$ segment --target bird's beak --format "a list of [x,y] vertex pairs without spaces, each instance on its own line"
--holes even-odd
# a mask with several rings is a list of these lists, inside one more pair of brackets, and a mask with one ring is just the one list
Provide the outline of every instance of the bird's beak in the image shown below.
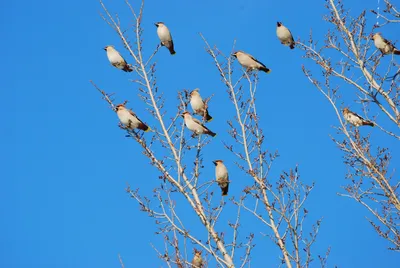
[[158,27],[158,24],[156,23],[153,24],[157,27]]
[[213,162],[215,166],[217,166],[217,162],[215,161],[211,161]]
[[236,58],[236,54],[235,53],[231,55],[231,56]]
[[102,48],[105,50],[107,50],[107,47]]
[[181,114],[181,117],[184,117],[184,114]]

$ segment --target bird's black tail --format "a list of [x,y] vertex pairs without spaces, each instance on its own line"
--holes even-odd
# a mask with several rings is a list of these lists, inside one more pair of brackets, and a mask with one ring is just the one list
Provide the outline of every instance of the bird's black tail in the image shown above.
[[206,122],[209,122],[214,118],[210,116],[208,112],[208,110],[206,110],[205,118]]
[[294,49],[295,48],[295,44],[293,43],[291,44],[290,45],[290,49]]
[[174,45],[173,41],[169,41],[171,42],[168,42],[165,44],[169,51],[171,55],[175,55],[176,53],[174,49]]
[[260,67],[260,70],[265,71],[263,72],[269,73],[271,70],[264,66]]
[[222,188],[221,187],[222,195],[223,196],[227,196],[228,195],[229,185],[228,183],[227,186]]
[[363,125],[365,125],[373,127],[376,125],[372,122],[370,121],[363,121]]
[[394,52],[392,52],[396,55],[400,55],[400,50],[394,49]]
[[130,65],[131,64],[126,64],[123,69],[123,71],[128,72],[132,72],[133,70]]
[[142,130],[146,132],[150,131],[152,129],[146,125],[147,124],[141,123],[138,127],[138,129]]
[[208,131],[206,134],[211,136],[214,137],[217,135],[217,134],[209,130]]

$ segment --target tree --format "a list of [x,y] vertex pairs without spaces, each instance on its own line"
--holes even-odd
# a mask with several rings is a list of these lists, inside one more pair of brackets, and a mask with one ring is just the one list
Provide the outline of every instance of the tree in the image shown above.
[[[164,89],[158,87],[156,63],[160,45],[147,57],[143,52],[146,43],[142,40],[144,12],[144,0],[138,8],[125,1],[134,21],[134,38],[129,38],[117,15],[113,16],[101,1],[104,12],[103,18],[116,32],[130,56],[132,75],[140,93],[141,101],[147,105],[152,119],[146,121],[152,129],[150,133],[132,130],[121,124],[121,129],[142,147],[144,155],[159,172],[159,186],[150,195],[128,185],[127,192],[138,202],[140,209],[155,220],[159,235],[163,238],[165,245],[163,250],[157,248],[158,257],[170,267],[195,267],[192,263],[193,256],[202,256],[203,262],[211,267],[243,267],[250,264],[255,243],[253,239],[261,233],[269,237],[279,251],[281,263],[288,267],[307,267],[318,258],[320,266],[325,267],[330,249],[323,255],[317,255],[311,249],[318,235],[321,219],[310,225],[306,220],[309,212],[304,206],[314,186],[301,183],[298,166],[281,174],[278,179],[271,175],[273,164],[280,154],[269,151],[260,123],[262,119],[257,112],[257,89],[263,86],[264,74],[239,68],[231,56],[235,50],[235,41],[231,51],[221,51],[201,34],[205,49],[221,78],[234,111],[226,127],[231,139],[222,143],[206,135],[191,135],[180,116],[186,111],[190,111],[190,90],[182,89],[177,94],[176,110],[165,109]],[[386,0],[387,16],[375,11],[369,14],[365,11],[353,19],[340,1],[326,0],[330,14],[324,18],[334,26],[327,31],[325,45],[319,46],[310,33],[309,41],[296,41],[297,46],[303,50],[306,60],[302,68],[307,79],[325,96],[337,116],[337,134],[331,137],[344,155],[344,162],[349,171],[346,177],[349,183],[340,195],[352,198],[364,206],[373,218],[368,220],[380,236],[386,239],[393,245],[390,249],[400,251],[399,221],[400,199],[398,193],[399,181],[393,178],[390,150],[381,145],[378,140],[364,134],[367,130],[351,126],[342,116],[341,109],[350,106],[352,110],[364,112],[362,116],[385,136],[397,142],[400,138],[398,130],[400,124],[398,74],[400,70],[394,55],[383,56],[374,49],[371,34],[377,26],[372,24],[368,31],[367,17],[374,13],[384,19],[386,23],[397,23],[399,14],[396,8]],[[216,180],[202,176],[208,160],[202,156],[211,146],[221,146],[236,157],[236,163],[227,163],[228,168],[235,164],[247,179],[240,197],[221,198],[213,191]],[[250,217],[258,221],[260,228],[243,235],[241,222]],[[115,96],[108,93],[92,82],[112,109],[116,110]],[[226,203],[235,204],[237,213],[226,215]],[[216,109],[211,96],[204,100],[206,107]],[[196,216],[196,221],[187,221],[185,214],[189,211]],[[348,84],[354,91],[340,89],[341,80]],[[193,231],[194,225],[202,227],[202,232]]]
[[[129,129],[121,124],[121,128],[142,147],[143,153],[160,173],[160,185],[151,197],[127,186],[127,192],[140,204],[140,209],[154,219],[159,231],[165,242],[165,251],[156,249],[160,258],[169,266],[191,267],[192,253],[203,253],[203,259],[209,266],[234,267],[242,267],[249,265],[252,255],[254,230],[245,237],[238,234],[243,213],[247,212],[263,225],[261,231],[271,238],[281,252],[281,261],[288,267],[306,267],[315,259],[310,249],[316,239],[321,221],[317,221],[314,226],[307,227],[305,220],[309,211],[303,206],[313,187],[301,183],[297,167],[287,172],[283,172],[277,181],[273,182],[268,176],[273,162],[278,156],[278,152],[270,152],[266,149],[263,133],[259,125],[255,98],[259,79],[258,74],[233,67],[233,59],[229,54],[225,55],[215,47],[212,48],[204,37],[200,35],[206,46],[206,50],[214,62],[225,86],[229,97],[236,112],[228,123],[227,130],[233,140],[223,144],[227,150],[237,156],[236,164],[248,178],[242,197],[229,199],[237,208],[237,215],[229,215],[229,222],[219,223],[226,201],[210,190],[210,186],[216,181],[200,176],[204,167],[203,150],[216,142],[205,135],[192,135],[188,138],[188,131],[184,123],[180,118],[183,112],[189,110],[189,90],[178,91],[178,104],[175,112],[165,110],[163,92],[157,87],[155,61],[160,46],[146,59],[143,54],[142,25],[144,6],[143,0],[138,12],[126,1],[135,23],[135,37],[131,41],[127,36],[118,16],[112,16],[104,4],[100,2],[104,12],[103,19],[115,30],[132,59],[133,64],[125,70],[132,69],[141,95],[141,100],[147,104],[153,119],[150,126],[153,131],[149,134]],[[197,223],[183,221],[182,201],[186,203],[185,209],[190,210],[197,215]],[[105,92],[92,82],[115,112],[116,106],[112,95]],[[190,232],[194,224],[202,224],[205,233],[197,234]],[[325,266],[329,249],[325,256],[319,256],[321,266]],[[212,103],[209,97],[205,101],[206,105]]]
[[[371,134],[365,135],[363,130],[345,122],[339,109],[352,106],[354,111],[363,111],[363,116],[371,120],[378,130],[382,131],[388,139],[392,139],[396,143],[400,138],[399,86],[397,76],[400,69],[394,54],[385,55],[375,48],[372,38],[375,30],[389,23],[398,23],[399,12],[389,1],[385,0],[387,15],[382,15],[377,11],[371,11],[386,21],[381,26],[377,24],[369,25],[367,18],[371,15],[364,11],[354,19],[342,2],[329,0],[326,5],[330,13],[325,19],[333,26],[328,31],[323,45],[319,45],[313,38],[311,33],[308,41],[298,42],[305,52],[305,57],[316,63],[317,69],[307,63],[303,67],[303,72],[309,80],[325,97],[333,108],[338,120],[337,135],[332,138],[344,155],[344,162],[348,167],[348,173],[346,178],[350,183],[344,187],[345,193],[339,194],[353,199],[365,207],[373,218],[368,220],[380,236],[388,240],[391,244],[390,250],[400,251],[400,199],[398,189],[400,181],[393,176],[393,168],[390,164],[391,156],[390,148],[380,145],[382,140],[371,138]],[[339,86],[341,80],[349,86],[344,88]],[[313,75],[318,69],[322,70],[322,75]]]

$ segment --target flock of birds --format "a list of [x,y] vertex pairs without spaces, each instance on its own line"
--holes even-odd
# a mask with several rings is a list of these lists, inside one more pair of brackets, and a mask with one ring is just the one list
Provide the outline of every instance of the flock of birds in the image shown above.
[[[197,89],[190,92],[190,104],[194,114],[201,116],[203,118],[203,122],[193,117],[190,112],[186,111],[182,114],[186,127],[196,135],[206,134],[213,137],[217,135],[204,124],[212,120],[207,107]],[[120,121],[126,128],[131,130],[138,129],[147,132],[151,128],[141,121],[132,110],[126,108],[124,104],[120,104],[116,106],[116,112]],[[238,51],[232,54],[247,71],[257,70],[269,73],[270,69],[251,55],[242,51]],[[229,183],[228,171],[222,160],[216,160],[212,162],[216,165],[215,173],[217,182],[224,196],[228,195]],[[133,70],[131,65],[127,63],[117,50],[112,46],[106,46],[105,49],[110,63],[115,67],[126,72],[132,72]],[[161,46],[165,46],[169,51],[171,55],[175,55],[174,45],[171,34],[167,26],[162,22],[156,22],[157,33],[161,42]],[[380,33],[376,33],[372,37],[375,47],[381,51],[382,55],[386,55],[391,54],[400,55],[400,51],[389,41],[383,38]],[[284,26],[281,22],[277,22],[276,34],[282,44],[290,47],[290,49],[294,49],[295,43],[293,36],[288,28]],[[348,108],[344,108],[343,113],[344,119],[351,124],[356,127],[368,125],[374,127],[374,123],[349,110]],[[193,267],[203,267],[203,262],[200,251],[195,250],[195,254],[192,263]]]

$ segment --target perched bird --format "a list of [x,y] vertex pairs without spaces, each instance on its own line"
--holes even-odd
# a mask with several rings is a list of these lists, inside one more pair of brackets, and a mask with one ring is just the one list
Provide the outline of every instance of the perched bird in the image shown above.
[[212,162],[214,163],[216,167],[215,170],[216,180],[222,192],[222,196],[226,196],[228,194],[229,184],[229,180],[228,171],[222,160],[216,160]]
[[116,111],[119,118],[120,122],[126,126],[126,128],[131,129],[131,130],[138,129],[142,130],[146,132],[150,130],[151,130],[148,126],[141,121],[135,114],[135,113],[130,110],[126,108],[124,104],[120,104],[116,106]]
[[282,22],[277,22],[277,26],[276,33],[282,45],[283,44],[291,47],[290,48],[290,49],[294,49],[295,45],[295,42],[291,33],[290,30],[283,25]]
[[181,115],[184,117],[185,126],[186,125],[188,129],[192,131],[196,134],[198,135],[201,134],[205,134],[210,135],[215,138],[216,134],[210,130],[205,126],[198,120],[192,117],[190,113],[189,112],[185,112]]
[[195,268],[202,268],[203,266],[203,260],[201,255],[202,253],[202,251],[199,251],[195,249],[195,254],[192,261],[192,266]]
[[374,123],[363,118],[357,114],[351,111],[347,108],[343,108],[343,113],[345,120],[354,126],[357,127],[366,125],[374,127],[375,125]]
[[190,103],[193,110],[195,114],[197,114],[201,116],[208,122],[212,120],[212,118],[209,114],[205,104],[203,101],[201,96],[198,91],[199,91],[198,87],[197,89],[194,89],[190,94]]
[[174,46],[171,34],[167,26],[162,22],[157,22],[155,24],[157,28],[157,33],[159,38],[161,42],[161,45],[167,47],[170,52],[171,55],[173,55],[177,52],[174,51]]
[[382,37],[380,33],[375,33],[372,37],[373,40],[376,47],[377,48],[381,51],[382,55],[394,54],[399,55],[400,55],[400,50],[396,49],[394,45],[389,41]]
[[232,54],[232,55],[237,58],[240,64],[248,70],[255,70],[253,69],[261,70],[267,73],[271,72],[270,71],[264,64],[260,62],[252,56],[242,51],[238,51]]
[[132,72],[133,70],[131,67],[120,54],[117,50],[115,50],[113,46],[107,46],[103,49],[107,51],[107,56],[110,62],[113,66],[126,72]]

